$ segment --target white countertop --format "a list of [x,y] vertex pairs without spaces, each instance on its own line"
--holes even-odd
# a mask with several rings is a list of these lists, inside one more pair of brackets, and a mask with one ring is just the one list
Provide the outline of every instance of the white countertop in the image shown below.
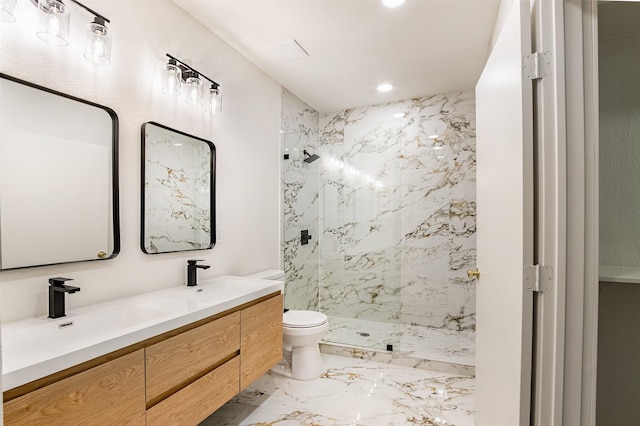
[[66,316],[58,319],[36,318],[2,325],[2,387],[5,391],[125,347],[238,306],[274,292],[283,291],[283,282],[242,277],[224,276],[202,282],[196,287],[181,286],[85,307],[68,311]]
[[640,266],[599,266],[599,280],[602,282],[631,283],[640,284]]

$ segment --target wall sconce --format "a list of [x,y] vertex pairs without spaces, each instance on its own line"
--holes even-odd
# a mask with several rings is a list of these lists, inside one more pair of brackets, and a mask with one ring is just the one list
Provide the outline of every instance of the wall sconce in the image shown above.
[[[59,46],[68,46],[70,14],[69,9],[61,0],[30,0],[38,9],[38,16],[36,36],[47,43]],[[87,33],[87,44],[83,54],[86,59],[97,64],[109,64],[111,53],[111,37],[106,24],[110,20],[89,8],[76,0],[69,0],[73,3],[83,8],[94,16],[93,22],[89,23]],[[1,0],[2,14],[5,15],[5,2],[8,6],[12,1],[15,7],[16,0]]]
[[[219,84],[204,75],[189,65],[167,53],[166,55],[169,59],[167,63],[164,67],[164,81],[161,89],[163,93],[178,96],[181,94],[182,84],[185,84],[186,103],[198,106],[204,105],[206,112],[217,115],[221,113],[222,100],[220,91]],[[206,99],[203,100],[204,79],[212,84],[206,93]]]

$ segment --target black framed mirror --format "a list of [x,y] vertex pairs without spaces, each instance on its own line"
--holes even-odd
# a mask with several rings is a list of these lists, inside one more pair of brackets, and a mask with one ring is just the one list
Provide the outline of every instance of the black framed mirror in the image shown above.
[[144,253],[151,254],[210,249],[215,245],[215,171],[216,149],[212,142],[168,127],[154,122],[147,122],[142,125],[142,155],[141,248]]
[[115,257],[120,251],[118,189],[118,117],[112,109],[0,73],[0,269],[5,270],[92,260],[102,260]]

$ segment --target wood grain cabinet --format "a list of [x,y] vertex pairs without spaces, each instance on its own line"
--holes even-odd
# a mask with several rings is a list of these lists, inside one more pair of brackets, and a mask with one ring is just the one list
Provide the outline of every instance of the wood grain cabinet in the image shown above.
[[108,424],[129,425],[145,425],[145,397],[144,354],[142,349],[72,376],[4,403],[4,417],[5,425],[58,425],[62,426],[77,425],[105,425],[105,419],[109,419]]
[[87,363],[87,368],[79,372],[77,368],[70,369],[68,375],[58,373],[5,393],[4,413],[5,425],[154,425],[196,425],[280,361],[282,354],[282,324],[283,296],[278,292],[198,322],[144,341]]
[[261,303],[247,308],[241,311],[241,343],[240,390],[244,389],[281,360],[283,352],[283,296],[276,296]]

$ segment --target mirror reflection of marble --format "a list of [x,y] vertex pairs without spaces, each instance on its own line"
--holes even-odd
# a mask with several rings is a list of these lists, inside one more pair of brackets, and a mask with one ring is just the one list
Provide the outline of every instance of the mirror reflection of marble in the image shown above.
[[215,245],[215,146],[211,142],[170,128],[154,122],[149,122],[142,125],[142,230],[141,247],[143,252],[149,254],[208,249]]
[[0,74],[0,269],[4,270],[116,257],[119,251],[118,183],[117,169],[118,122],[116,113],[109,108],[51,90],[4,74]]

